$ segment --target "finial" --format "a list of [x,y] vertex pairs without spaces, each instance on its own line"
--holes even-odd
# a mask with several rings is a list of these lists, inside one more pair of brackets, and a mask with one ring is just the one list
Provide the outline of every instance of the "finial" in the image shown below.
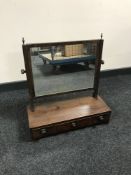
[[101,40],[103,37],[103,33],[101,33]]
[[22,39],[23,46],[25,42],[24,36]]

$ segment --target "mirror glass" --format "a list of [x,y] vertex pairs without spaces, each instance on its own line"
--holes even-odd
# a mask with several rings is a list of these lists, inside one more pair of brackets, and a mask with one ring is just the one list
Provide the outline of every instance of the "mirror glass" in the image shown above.
[[68,44],[64,43],[58,44],[46,44],[41,47],[32,47],[30,50],[32,68],[33,78],[34,83],[35,95],[36,97],[41,96],[54,94],[72,91],[88,89],[93,88],[94,82],[95,65],[96,59],[96,43],[94,42],[84,42],[82,43]]

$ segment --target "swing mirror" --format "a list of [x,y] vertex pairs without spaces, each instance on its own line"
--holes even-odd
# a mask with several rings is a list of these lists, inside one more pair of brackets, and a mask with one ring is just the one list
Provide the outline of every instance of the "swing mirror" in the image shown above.
[[96,56],[97,42],[91,41],[90,42],[86,41],[86,42],[65,43],[45,44],[44,46],[44,44],[40,47],[30,47],[30,53],[32,72],[34,88],[35,95],[36,97],[55,94],[64,93],[72,91],[76,91],[89,89],[93,89],[94,85],[95,68],[96,64]]

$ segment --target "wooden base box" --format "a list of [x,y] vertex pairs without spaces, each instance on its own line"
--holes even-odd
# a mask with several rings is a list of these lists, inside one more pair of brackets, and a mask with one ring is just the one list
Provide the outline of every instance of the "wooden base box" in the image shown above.
[[28,109],[27,107],[28,115],[29,126],[31,133],[32,139],[38,139],[52,135],[77,129],[98,124],[101,124],[108,123],[111,114],[111,110],[110,109],[102,99],[98,96],[97,98],[89,97],[76,98],[74,99],[55,102],[41,105],[35,107],[35,111],[33,113],[28,106]]

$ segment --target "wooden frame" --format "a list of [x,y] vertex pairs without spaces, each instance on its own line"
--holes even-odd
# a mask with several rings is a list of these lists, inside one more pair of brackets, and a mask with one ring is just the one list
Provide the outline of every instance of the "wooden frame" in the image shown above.
[[[92,96],[96,98],[97,98],[99,85],[99,80],[101,64],[103,63],[102,58],[102,54],[103,44],[104,40],[103,39],[99,39],[97,40],[85,40],[79,41],[61,42],[43,43],[36,43],[28,44],[24,44],[24,39],[23,42],[22,48],[23,50],[24,60],[25,66],[25,70],[21,70],[21,74],[26,73],[28,85],[30,101],[30,105],[32,112],[34,109],[34,101],[38,98],[35,94],[33,78],[32,72],[31,59],[30,49],[36,47],[52,46],[63,45],[81,44],[86,43],[96,43],[97,45],[96,55],[95,70],[94,83],[94,87],[92,88],[93,92]],[[81,90],[70,91],[65,93],[75,92],[78,91],[83,91],[88,89],[79,89]],[[61,94],[63,93],[59,93],[55,94],[51,94],[54,95],[56,95]],[[40,96],[42,97],[46,96],[45,95],[44,96]]]

